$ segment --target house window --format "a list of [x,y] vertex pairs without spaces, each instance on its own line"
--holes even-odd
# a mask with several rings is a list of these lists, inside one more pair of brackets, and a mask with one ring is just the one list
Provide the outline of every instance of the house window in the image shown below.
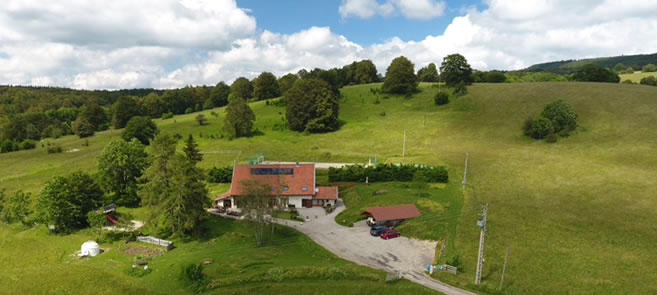
[[283,191],[288,191],[288,186],[284,186],[283,189]]
[[305,192],[307,191],[307,187],[302,187],[302,191]]
[[320,205],[319,200],[313,200],[312,203],[314,205]]

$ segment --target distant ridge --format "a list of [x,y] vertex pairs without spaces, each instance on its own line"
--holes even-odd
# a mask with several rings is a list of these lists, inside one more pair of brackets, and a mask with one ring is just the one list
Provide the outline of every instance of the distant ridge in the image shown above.
[[612,69],[616,65],[620,63],[631,67],[636,70],[638,70],[645,65],[650,64],[657,64],[657,53],[652,54],[628,55],[621,56],[596,58],[576,60],[568,60],[542,63],[533,65],[524,70],[528,72],[550,72],[560,74],[570,74],[574,72],[583,65],[593,63],[598,64],[604,67]]

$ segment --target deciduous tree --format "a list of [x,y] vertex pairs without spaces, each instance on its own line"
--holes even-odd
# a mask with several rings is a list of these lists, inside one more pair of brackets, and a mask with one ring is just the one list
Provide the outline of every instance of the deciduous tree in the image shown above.
[[109,201],[121,206],[138,206],[140,202],[137,192],[137,181],[148,164],[145,146],[136,139],[132,139],[129,143],[123,140],[113,140],[102,151],[98,158],[99,181],[103,188],[108,194]]
[[281,96],[277,78],[271,73],[267,72],[263,72],[256,78],[253,84],[253,96],[258,100],[264,100],[273,98]]
[[472,84],[474,80],[473,76],[473,72],[465,57],[457,53],[449,55],[444,58],[440,68],[441,72],[441,77],[448,87],[455,87],[458,83],[462,81],[466,85]]
[[330,86],[324,81],[313,79],[303,79],[296,82],[293,88],[287,92],[285,98],[287,102],[286,111],[286,115],[289,127],[295,131],[320,132],[327,132],[337,130],[339,127],[338,115],[339,109],[339,103]]
[[245,101],[238,97],[231,98],[231,100],[226,109],[226,115],[224,121],[224,131],[232,138],[242,137],[251,135],[253,131],[253,125],[256,118],[254,113]]
[[236,98],[240,98],[246,101],[247,100],[253,97],[253,86],[251,82],[247,78],[243,77],[240,77],[235,80],[231,86],[231,90],[230,93]]
[[418,83],[417,77],[416,77],[413,63],[403,56],[401,56],[394,59],[391,63],[386,72],[386,76],[382,88],[382,92],[402,94],[411,93],[416,91]]
[[120,137],[126,141],[130,141],[134,138],[143,144],[148,145],[150,140],[155,137],[158,132],[156,124],[148,117],[136,116],[131,119],[127,124]]
[[113,107],[113,124],[115,129],[123,128],[132,117],[137,116],[141,114],[140,106],[133,97],[123,96]]
[[65,176],[56,176],[46,183],[40,194],[37,204],[37,211],[40,220],[49,225],[55,225],[55,232],[65,233],[69,233],[74,230],[85,228],[88,224],[87,213],[102,206],[103,198],[103,192],[92,176],[80,171]]

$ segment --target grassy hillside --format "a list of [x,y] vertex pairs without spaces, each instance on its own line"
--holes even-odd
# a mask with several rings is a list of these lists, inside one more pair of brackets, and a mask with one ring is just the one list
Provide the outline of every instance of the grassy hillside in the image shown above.
[[641,79],[649,76],[653,76],[657,77],[657,72],[636,72],[632,74],[623,74],[619,75],[621,79],[621,81],[630,80],[635,83],[639,83]]
[[607,68],[612,68],[617,64],[621,63],[627,66],[632,67],[636,70],[648,64],[657,64],[657,53],[653,54],[629,55],[610,57],[593,58],[589,59],[573,60],[559,61],[537,64],[533,65],[526,69],[526,71],[533,72],[551,72],[561,74],[568,74],[572,73],[582,66],[591,63],[598,64]]
[[[550,294],[557,293],[598,294],[657,293],[656,285],[647,283],[657,269],[652,261],[657,261],[657,226],[654,222],[657,187],[657,120],[657,87],[599,83],[524,83],[519,84],[482,84],[469,87],[469,94],[441,107],[433,105],[432,99],[437,89],[422,84],[421,92],[409,99],[393,96],[372,96],[370,89],[381,85],[365,85],[345,88],[339,117],[346,122],[340,131],[326,134],[310,135],[275,130],[282,121],[284,109],[259,102],[251,104],[257,116],[256,126],[264,135],[234,140],[219,139],[223,109],[215,109],[221,116],[216,118],[205,112],[211,123],[202,127],[197,125],[192,114],[157,122],[163,132],[200,135],[199,147],[207,153],[201,166],[227,165],[236,160],[242,162],[261,151],[268,160],[303,161],[367,162],[369,156],[376,154],[380,161],[448,165],[451,183],[461,183],[465,152],[470,154],[467,189],[460,216],[453,212],[435,214],[436,221],[458,215],[459,224],[455,231],[454,245],[448,245],[447,260],[458,254],[465,272],[456,276],[440,275],[442,279],[464,287],[473,280],[479,233],[476,223],[479,204],[489,203],[489,222],[483,280],[484,288],[496,289],[500,278],[506,247],[511,250],[505,283],[505,294]],[[80,145],[85,141],[70,137],[55,140],[66,149],[81,148],[81,152],[49,155],[40,147],[35,150],[0,155],[0,186],[12,191],[21,188],[36,193],[50,177],[76,169],[94,170],[96,156],[110,138],[118,136],[118,131],[109,131],[92,137],[88,148]],[[579,131],[554,145],[522,136],[521,127],[525,118],[539,114],[544,105],[558,98],[564,99],[576,109],[580,117]],[[402,158],[402,140],[405,129],[407,133],[406,155]],[[225,186],[216,186],[215,191],[225,190]]]
[[[182,265],[212,259],[213,263],[206,265],[204,272],[213,288],[203,294],[288,294],[293,287],[296,294],[345,294],[343,290],[350,290],[349,294],[366,294],[376,290],[376,294],[436,294],[431,290],[404,280],[393,283],[384,283],[385,272],[359,266],[338,258],[299,233],[289,228],[279,228],[270,243],[261,248],[257,248],[246,223],[218,218],[213,218],[205,224],[210,238],[176,243],[177,249],[147,259],[152,272],[142,277],[128,275],[137,256],[158,248],[145,244],[135,243],[125,244],[122,240],[100,243],[105,252],[96,257],[84,259],[76,258],[75,253],[83,242],[93,238],[93,234],[86,230],[69,236],[56,236],[48,234],[46,228],[25,228],[0,225],[0,260],[3,264],[3,269],[0,273],[0,294],[194,294],[182,286],[178,279]],[[271,269],[280,269],[284,274],[279,282],[269,275]],[[324,288],[329,282],[333,288]]]

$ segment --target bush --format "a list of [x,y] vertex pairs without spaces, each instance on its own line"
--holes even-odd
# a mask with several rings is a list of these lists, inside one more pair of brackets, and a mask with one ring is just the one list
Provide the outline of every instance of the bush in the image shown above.
[[532,136],[533,132],[533,127],[534,119],[530,117],[526,119],[523,124],[523,134],[527,136],[534,137]]
[[75,122],[74,121],[72,126],[73,132],[81,138],[89,137],[94,135],[96,128],[96,127],[91,124],[86,118],[79,118]]
[[423,174],[427,181],[433,183],[448,183],[448,172],[444,167],[440,166],[435,167],[406,164],[392,165],[394,164],[381,164],[374,167],[365,167],[357,165],[346,166],[342,168],[329,168],[329,182],[336,182],[344,181],[353,182],[364,182],[367,177],[369,182],[387,182],[392,181],[407,182],[411,182],[416,172]]
[[216,167],[211,168],[208,172],[208,182],[215,183],[231,183],[232,179],[232,176],[233,168],[229,166],[225,167],[218,168]]
[[20,145],[20,149],[23,150],[27,150],[34,149],[36,146],[36,142],[32,140],[27,139],[23,141],[22,141]]
[[174,114],[171,112],[167,112],[169,113],[164,113],[161,118],[164,119],[168,119],[173,118]]
[[635,84],[632,80],[628,79],[624,80],[620,83],[625,84]]
[[434,101],[436,105],[444,105],[449,103],[449,97],[447,93],[441,91],[437,93],[434,98]]
[[540,116],[533,122],[532,129],[532,137],[538,139],[542,139],[554,132],[554,128],[551,121],[548,119],[544,117]]
[[648,64],[642,67],[642,72],[657,72],[657,66],[654,64]]
[[48,141],[47,148],[47,153],[49,154],[58,153],[62,153],[63,151],[62,147],[58,144],[52,144],[49,142]]
[[545,106],[541,116],[546,118],[551,121],[554,132],[560,132],[564,130],[571,131],[577,129],[577,120],[578,116],[572,107],[563,100],[559,99]]
[[12,140],[4,140],[0,145],[0,153],[5,153],[14,151],[18,151],[20,148],[19,144],[16,141]]
[[193,109],[190,107],[189,107],[185,110],[185,114],[189,114],[193,112]]
[[653,76],[647,76],[649,77],[645,77],[640,80],[640,84],[643,85],[657,86],[657,79]]

